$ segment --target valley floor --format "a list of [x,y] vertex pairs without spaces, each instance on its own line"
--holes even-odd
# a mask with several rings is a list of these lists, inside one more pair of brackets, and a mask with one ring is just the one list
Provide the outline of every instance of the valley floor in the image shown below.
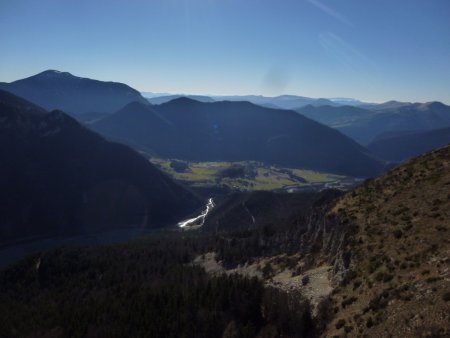
[[294,168],[287,168],[251,161],[225,162],[198,162],[169,159],[151,158],[150,162],[158,167],[175,179],[193,187],[208,188],[214,187],[236,191],[270,190],[291,192],[312,190],[319,191],[323,189],[332,188],[343,190],[348,190],[359,184],[363,180],[355,178],[328,173]]

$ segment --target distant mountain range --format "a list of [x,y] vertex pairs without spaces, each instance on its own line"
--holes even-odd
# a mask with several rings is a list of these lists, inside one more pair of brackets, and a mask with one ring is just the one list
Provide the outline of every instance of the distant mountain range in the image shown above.
[[364,103],[357,100],[352,99],[338,98],[334,99],[322,98],[312,98],[294,95],[283,95],[274,97],[270,97],[250,95],[251,96],[213,96],[214,99],[218,100],[241,101],[248,101],[257,104],[265,106],[269,106],[286,109],[293,109],[308,105],[319,106],[326,105],[337,106],[345,104],[348,105],[359,105]]
[[60,111],[47,112],[43,109],[10,93],[0,90],[0,215],[0,243],[25,238],[85,233],[129,226],[152,227],[174,223],[200,206],[200,202],[197,197],[162,173],[136,152],[124,145],[108,142],[100,136],[84,127],[72,118]]
[[[124,84],[112,82],[106,82],[74,76],[67,72],[48,70],[28,78],[8,83],[0,83],[0,88],[22,97],[47,110],[60,109],[71,114],[79,121],[87,124],[110,137],[159,156],[172,155],[187,159],[224,159],[252,157],[271,162],[304,166],[315,169],[331,169],[335,172],[367,176],[358,169],[349,171],[337,164],[333,166],[328,165],[333,157],[319,161],[320,153],[314,150],[301,161],[297,156],[304,156],[307,151],[303,150],[298,155],[292,150],[277,150],[278,154],[274,154],[274,144],[283,144],[288,147],[316,149],[316,142],[302,136],[284,136],[293,133],[287,122],[291,115],[280,109],[295,109],[300,114],[337,130],[364,146],[374,142],[379,137],[399,135],[403,133],[418,133],[450,127],[450,107],[439,102],[415,103],[392,101],[380,104],[372,104],[346,98],[317,99],[293,95],[270,97],[254,95],[242,96],[212,96],[188,95],[188,99],[211,105],[201,105],[201,113],[182,108],[182,95],[143,93],[145,98],[136,90]],[[243,101],[274,110],[273,114],[278,126],[277,131],[268,129],[270,122],[266,120],[264,127],[255,121],[265,120],[255,113],[252,120],[245,114],[239,113],[244,105]],[[248,132],[251,126],[266,128],[265,136],[257,139],[261,142],[257,153],[250,151],[249,147],[237,147],[231,133],[232,129],[241,141],[249,141],[242,134],[261,136],[260,131]],[[187,116],[181,117],[167,110],[170,102],[175,100],[178,111],[183,110]],[[224,106],[215,104],[224,101],[232,102],[226,109],[232,112],[216,114],[215,109],[222,110]],[[387,160],[398,160],[403,157],[381,152],[377,147],[377,156],[387,156]],[[408,154],[417,154],[425,148],[414,142]],[[434,139],[433,145],[442,146],[446,139],[445,135]],[[225,115],[229,115],[234,124],[227,125]],[[230,129],[224,135],[223,125]],[[322,142],[329,142],[327,138],[319,137]],[[263,146],[270,139],[270,147]],[[299,147],[300,142],[310,142]],[[220,120],[213,120],[220,115]],[[240,129],[241,124],[247,126]],[[342,158],[333,160],[339,162]]]
[[450,127],[450,107],[439,102],[417,103],[407,103],[391,101],[386,103],[378,105],[370,106],[370,109],[358,107],[344,106],[339,107],[327,106],[316,107],[308,106],[298,109],[297,112],[310,118],[335,128],[355,140],[364,145],[368,144],[374,140],[377,136],[388,133],[428,131],[445,127]]
[[354,99],[344,98],[335,98],[331,99],[319,98],[319,99],[293,95],[283,95],[274,97],[270,97],[258,95],[245,95],[223,96],[212,95],[212,96],[191,95],[187,94],[165,95],[160,95],[147,92],[143,92],[143,96],[147,98],[150,103],[155,104],[161,104],[180,97],[188,97],[203,102],[226,101],[246,101],[263,106],[273,108],[293,109],[309,105],[317,106],[328,105],[334,106],[347,105],[371,105]]
[[186,98],[181,98],[156,106],[151,106],[140,103],[132,103],[115,113],[89,125],[95,130],[106,136],[162,157],[202,161],[228,161],[253,160],[293,167],[299,167],[348,175],[365,177],[375,175],[383,169],[384,163],[370,155],[366,149],[334,130],[302,116],[293,111],[266,108],[247,102],[224,102],[205,103]]
[[[359,107],[349,106],[331,106],[327,105],[318,107],[316,106],[308,105],[298,109],[296,111],[303,115],[316,121],[336,129],[344,128],[358,122],[363,119],[369,119],[375,115],[373,111]],[[354,135],[347,135],[351,137]]]
[[60,109],[72,115],[76,115],[84,113],[111,113],[116,111],[131,102],[147,102],[138,91],[122,83],[99,81],[75,76],[67,72],[62,72],[54,70],[48,70],[36,75],[9,83],[0,83],[0,89],[8,91],[48,110]]
[[[294,109],[301,114],[309,118],[338,130],[363,145],[369,144],[381,135],[394,134],[406,132],[422,132],[444,127],[450,126],[450,107],[439,102],[417,103],[390,101],[380,104],[367,103],[352,99],[341,98],[331,99],[316,99],[292,95],[286,95],[275,97],[269,97],[253,95],[245,96],[202,96],[188,95],[187,97],[203,102],[226,101],[247,101],[262,106],[272,108]],[[183,96],[181,95],[165,95],[148,98],[149,103],[158,105]],[[418,146],[417,150],[411,149],[410,155],[418,155],[422,149],[432,150],[428,147],[422,147]],[[446,144],[438,141],[438,137],[433,144],[437,146],[442,146]],[[395,156],[390,156],[385,159],[394,160],[400,160]],[[417,142],[410,146],[415,147]]]

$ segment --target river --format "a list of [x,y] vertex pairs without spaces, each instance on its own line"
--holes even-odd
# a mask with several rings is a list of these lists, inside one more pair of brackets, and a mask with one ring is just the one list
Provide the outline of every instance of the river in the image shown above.
[[[0,269],[1,269],[29,255],[39,252],[61,247],[86,246],[93,246],[118,243],[123,242],[164,230],[158,229],[136,228],[126,228],[124,229],[118,229],[104,232],[88,234],[83,234],[67,237],[56,237],[30,239],[21,243],[4,246],[0,246]],[[193,229],[203,225],[206,217],[215,205],[213,199],[209,198],[205,208],[199,216],[178,223],[177,226],[181,228],[185,228]]]
[[213,209],[215,205],[213,199],[214,198],[209,198],[206,207],[206,209],[202,211],[202,213],[198,216],[194,218],[188,219],[178,223],[178,227],[182,228],[189,227],[195,227],[195,228],[203,225],[207,216],[212,209]]

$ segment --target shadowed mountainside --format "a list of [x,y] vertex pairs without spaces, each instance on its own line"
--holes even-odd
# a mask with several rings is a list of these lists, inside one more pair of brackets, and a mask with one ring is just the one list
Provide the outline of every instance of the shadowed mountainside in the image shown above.
[[2,159],[0,167],[0,238],[4,241],[35,236],[46,236],[71,234],[104,230],[125,226],[160,226],[177,221],[200,206],[200,202],[194,195],[177,184],[153,166],[143,157],[126,146],[106,141],[100,136],[82,126],[72,118],[59,111],[47,112],[40,108],[7,92],[0,91],[0,154]]
[[185,98],[180,98],[158,106],[149,106],[138,103],[132,103],[116,113],[90,125],[93,129],[110,138],[121,141],[161,157],[201,161],[230,161],[253,160],[293,167],[297,167],[353,176],[372,176],[381,172],[385,164],[372,156],[365,148],[334,130],[302,116],[292,111],[266,108],[246,102],[225,102],[204,103]]
[[396,135],[381,137],[368,145],[368,149],[378,156],[391,161],[403,161],[419,155],[444,146],[450,143],[450,128],[443,128],[422,132],[413,132]]
[[215,200],[217,205],[208,216],[202,229],[204,231],[213,231],[219,233],[234,231],[251,230],[265,227],[270,228],[275,228],[279,231],[280,224],[285,224],[292,220],[307,217],[309,212],[314,205],[323,204],[325,200],[329,201],[343,193],[336,190],[327,190],[322,192],[282,193],[278,193],[267,191],[258,191],[242,193],[234,193]]

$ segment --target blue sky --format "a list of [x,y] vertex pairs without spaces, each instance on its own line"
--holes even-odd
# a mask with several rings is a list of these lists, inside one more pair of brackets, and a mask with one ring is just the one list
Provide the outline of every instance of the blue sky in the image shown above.
[[258,94],[269,95],[292,94],[316,97],[353,97],[368,101],[379,102],[395,99],[406,101],[426,101],[437,100],[450,103],[450,0],[152,0],[0,0],[0,81],[12,81],[49,69],[68,71],[75,75],[124,82],[141,91],[206,94]]

